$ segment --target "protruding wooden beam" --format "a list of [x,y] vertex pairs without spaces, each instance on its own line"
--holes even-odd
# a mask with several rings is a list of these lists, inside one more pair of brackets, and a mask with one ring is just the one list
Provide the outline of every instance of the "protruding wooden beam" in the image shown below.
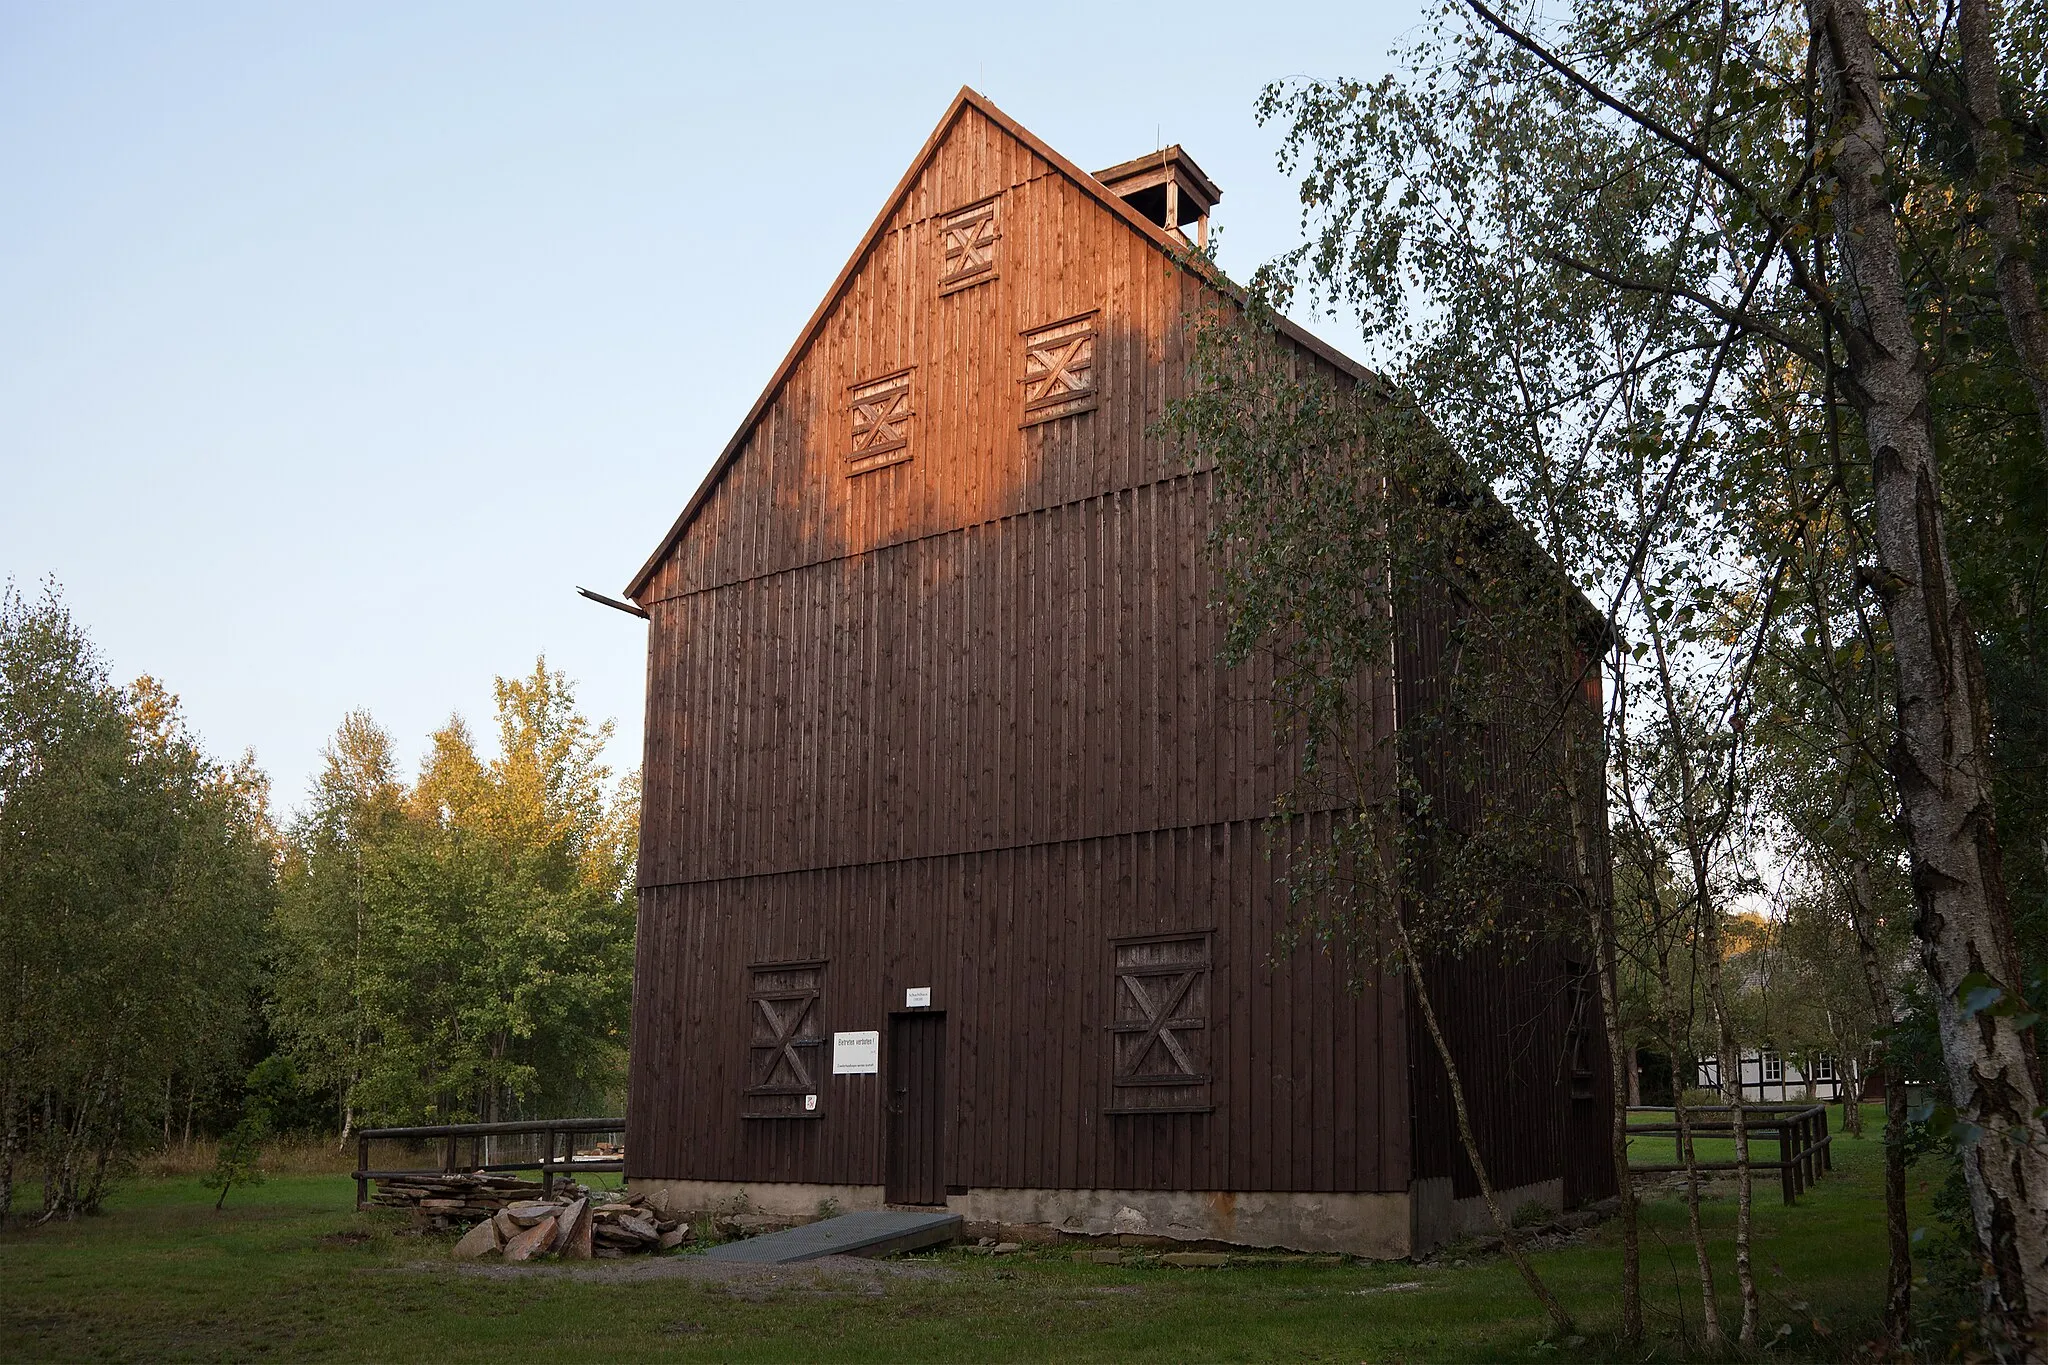
[[592,601],[638,617],[644,620],[650,619],[648,612],[634,604],[616,599],[584,587],[579,586],[576,591],[583,597]]

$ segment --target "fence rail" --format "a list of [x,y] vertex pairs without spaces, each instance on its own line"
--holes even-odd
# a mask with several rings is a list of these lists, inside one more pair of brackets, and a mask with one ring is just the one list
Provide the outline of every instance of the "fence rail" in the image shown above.
[[[623,1145],[627,1125],[623,1118],[574,1118],[562,1119],[357,1129],[358,1160],[352,1176],[357,1187],[357,1208],[368,1207],[368,1182],[482,1171],[540,1171],[544,1191],[551,1193],[555,1177],[563,1173],[624,1172],[624,1158],[578,1158],[574,1151],[574,1138],[581,1134],[618,1133]],[[442,1162],[438,1168],[372,1169],[370,1159],[373,1141],[419,1141],[440,1138]],[[542,1135],[542,1154],[535,1160],[489,1161],[486,1138]],[[458,1161],[464,1139],[469,1141],[469,1162]]]
[[[1741,1110],[1744,1131],[1753,1138],[1766,1138],[1774,1131],[1778,1142],[1778,1161],[1751,1160],[1747,1163],[1752,1170],[1776,1170],[1780,1173],[1783,1202],[1788,1205],[1832,1169],[1831,1139],[1826,1105],[1796,1106],[1744,1105]],[[1671,1173],[1688,1171],[1731,1171],[1741,1169],[1738,1161],[1710,1162],[1687,1161],[1688,1138],[1733,1136],[1736,1110],[1729,1106],[1686,1107],[1686,1122],[1681,1130],[1674,1108],[1630,1107],[1627,1114],[1671,1114],[1671,1123],[1629,1123],[1631,1146],[1636,1136],[1671,1136],[1675,1161],[1670,1164],[1631,1164],[1631,1170],[1644,1173]]]

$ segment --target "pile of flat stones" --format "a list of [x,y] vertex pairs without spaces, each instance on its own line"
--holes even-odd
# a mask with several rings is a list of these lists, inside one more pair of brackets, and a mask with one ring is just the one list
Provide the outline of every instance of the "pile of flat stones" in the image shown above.
[[499,1256],[509,1262],[522,1262],[546,1255],[564,1259],[615,1258],[630,1254],[673,1249],[691,1238],[690,1224],[666,1218],[640,1195],[572,1188],[549,1197],[509,1203],[468,1230],[456,1244],[452,1254],[457,1260]]
[[[447,1232],[469,1227],[478,1219],[489,1217],[511,1204],[541,1198],[548,1192],[541,1182],[495,1172],[454,1172],[442,1174],[419,1174],[380,1180],[370,1202],[374,1206],[409,1209],[423,1232]],[[557,1187],[573,1194],[588,1193],[577,1186],[567,1185]]]

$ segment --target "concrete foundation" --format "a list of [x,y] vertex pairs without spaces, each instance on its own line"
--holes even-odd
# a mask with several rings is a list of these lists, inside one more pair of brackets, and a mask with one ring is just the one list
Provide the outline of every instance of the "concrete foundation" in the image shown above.
[[[1449,1177],[1418,1181],[1410,1192],[1370,1193],[1070,1190],[978,1188],[947,1198],[947,1208],[971,1223],[1027,1229],[1052,1237],[1138,1236],[1307,1252],[1337,1252],[1375,1259],[1396,1259],[1425,1254],[1461,1236],[1485,1236],[1495,1231],[1482,1198],[1454,1198]],[[672,1214],[733,1213],[808,1221],[827,1210],[844,1213],[886,1207],[883,1186],[634,1179],[629,1186]],[[1500,1191],[1500,1202],[1510,1216],[1531,1201],[1561,1212],[1563,1182],[1555,1179]]]
[[1382,1260],[1410,1255],[1410,1202],[1407,1193],[1349,1193],[1073,1190],[972,1188],[967,1194],[948,1197],[948,1208],[973,1222],[1043,1227],[1058,1233],[1083,1236],[1132,1235],[1313,1252],[1340,1252]]
[[646,1194],[652,1202],[672,1215],[708,1213],[754,1214],[794,1220],[808,1220],[823,1216],[829,1203],[831,1212],[841,1213],[884,1208],[886,1200],[882,1185],[835,1185],[793,1182],[742,1182],[632,1179],[627,1182],[632,1192]]
[[[1453,1182],[1448,1176],[1415,1181],[1412,1191],[1414,1215],[1413,1247],[1421,1255],[1461,1236],[1491,1236],[1496,1230],[1482,1197],[1453,1198]],[[1496,1192],[1503,1211],[1511,1218],[1523,1206],[1534,1201],[1554,1215],[1562,1211],[1562,1179],[1558,1178]]]

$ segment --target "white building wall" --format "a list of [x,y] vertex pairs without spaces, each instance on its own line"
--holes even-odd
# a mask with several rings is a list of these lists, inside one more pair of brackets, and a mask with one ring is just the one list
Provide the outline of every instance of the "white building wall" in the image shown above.
[[[1742,1097],[1762,1103],[1799,1102],[1808,1098],[1805,1074],[1792,1060],[1767,1051],[1746,1051],[1740,1057]],[[1846,1081],[1841,1064],[1830,1057],[1814,1058],[1816,1074],[1811,1094],[1816,1101],[1833,1101],[1843,1097]],[[1701,1088],[1718,1089],[1720,1085],[1718,1058],[1699,1061],[1696,1083]]]

